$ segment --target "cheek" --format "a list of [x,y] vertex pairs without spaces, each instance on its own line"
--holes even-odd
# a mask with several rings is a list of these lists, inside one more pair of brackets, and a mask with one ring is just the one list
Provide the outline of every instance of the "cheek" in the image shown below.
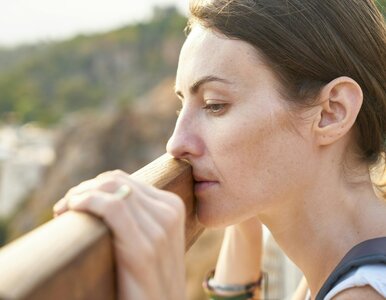
[[278,142],[281,129],[275,128],[271,126],[269,121],[254,122],[250,121],[242,123],[238,126],[234,125],[233,128],[223,135],[222,142],[218,145],[217,152],[222,153],[221,156],[227,163],[232,170],[238,172],[250,171],[256,169],[256,164],[261,165],[269,165],[273,156],[275,155],[275,149],[281,145]]
[[217,155],[214,155],[214,159],[218,158],[216,164],[225,182],[225,188],[235,197],[239,198],[242,194],[245,200],[256,202],[256,195],[260,195],[268,199],[268,195],[274,195],[278,182],[282,182],[287,177],[286,171],[294,162],[294,146],[299,143],[299,138],[285,126],[283,126],[285,115],[283,115],[283,119],[267,119],[253,122],[251,121],[242,123],[238,126],[233,126],[222,139],[223,142],[218,144]]

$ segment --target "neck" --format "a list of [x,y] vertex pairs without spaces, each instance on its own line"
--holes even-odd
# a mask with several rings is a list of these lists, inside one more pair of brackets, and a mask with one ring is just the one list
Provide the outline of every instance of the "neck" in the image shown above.
[[278,207],[273,208],[259,215],[261,220],[269,229],[279,245],[287,255],[303,272],[306,278],[312,295],[315,296],[331,272],[347,252],[355,245],[362,241],[372,238],[386,235],[386,222],[384,217],[386,213],[386,204],[375,195],[369,176],[363,176],[354,184],[341,179],[341,174],[329,174],[323,180],[319,177],[310,187],[293,197],[285,197],[288,199]]

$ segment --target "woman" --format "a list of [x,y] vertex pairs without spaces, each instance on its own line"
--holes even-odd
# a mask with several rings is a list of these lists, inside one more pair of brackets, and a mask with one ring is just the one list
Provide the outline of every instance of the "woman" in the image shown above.
[[[374,189],[368,170],[384,156],[386,129],[386,33],[384,21],[372,0],[255,0],[214,0],[210,1],[192,1],[187,39],[181,51],[176,80],[176,93],[183,104],[173,133],[166,150],[175,157],[189,161],[192,166],[198,203],[197,214],[201,223],[209,227],[228,227],[215,274],[210,283],[213,287],[234,285],[239,286],[255,281],[260,277],[261,235],[260,221],[267,226],[280,246],[304,273],[312,299],[341,258],[354,246],[362,241],[386,235],[386,205]],[[126,173],[116,171],[103,174],[70,190],[54,209],[58,215],[69,209],[89,212],[102,217],[114,232],[118,264],[120,299],[181,299],[185,297],[183,238],[184,208],[178,197],[132,180]],[[375,283],[382,287],[378,289],[368,283],[338,291],[332,299],[385,299],[386,276]],[[364,273],[386,274],[386,265],[378,265],[376,271],[364,269]],[[305,299],[305,289],[301,287],[294,299]],[[139,241],[132,246],[132,239]]]

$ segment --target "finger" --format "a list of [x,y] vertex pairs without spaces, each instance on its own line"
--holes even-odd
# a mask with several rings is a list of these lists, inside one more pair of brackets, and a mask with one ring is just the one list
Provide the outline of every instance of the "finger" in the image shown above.
[[[161,198],[178,197],[170,193],[164,193],[156,189],[156,193],[152,193],[158,198],[152,198],[147,195],[145,191],[149,188],[148,185],[143,185],[139,188],[132,188],[127,185],[122,185],[115,193],[115,195],[120,196],[123,201],[129,210],[133,213],[133,217],[145,235],[154,243],[159,243],[159,246],[163,246],[167,241],[166,235],[170,232],[175,231],[177,227],[183,227],[184,223],[184,208],[182,214],[179,210],[179,208],[167,202],[161,201]],[[112,208],[105,209],[105,218],[114,228],[121,228],[115,224],[121,219],[113,217],[117,214],[116,209]],[[137,182],[132,181],[132,185],[137,185]]]
[[56,217],[60,215],[68,210],[68,202],[70,198],[76,194],[78,194],[87,190],[91,189],[93,185],[93,180],[87,180],[72,188],[67,192],[63,198],[61,198],[58,202],[57,201],[53,207],[54,215]]
[[123,184],[126,182],[121,179],[123,178],[113,177],[102,176],[104,177],[97,176],[96,178],[82,182],[81,184],[70,189],[65,196],[65,198],[71,197],[77,194],[80,194],[88,191],[91,190],[97,189],[106,192],[113,192]]
[[143,196],[143,201],[139,202],[146,206],[144,207],[150,208],[155,205],[158,206],[158,205],[163,206],[162,202],[163,203],[170,205],[177,208],[183,214],[185,214],[185,204],[179,196],[174,193],[159,189],[153,186],[140,181],[132,177],[128,176],[126,178],[130,183],[134,190],[135,189],[137,193]]
[[[72,188],[67,192],[65,196],[56,203],[53,208],[54,213],[54,217],[56,217],[68,210],[67,201],[72,197],[78,194],[81,194],[93,189],[98,189],[105,192],[110,192],[114,193],[125,183],[124,178],[122,175],[123,172],[106,172],[93,179],[85,181],[76,186]],[[113,174],[117,174],[114,176],[110,176]],[[117,176],[119,173],[119,177]]]
[[117,170],[107,171],[102,173],[97,176],[96,178],[113,177],[118,177],[125,178],[130,176],[130,174],[119,169],[115,169]]
[[157,220],[157,222],[161,224],[162,228],[167,232],[178,233],[184,235],[186,212],[185,206],[181,198],[174,193],[166,192],[144,184],[134,180],[132,180],[132,185],[142,186],[139,188],[135,189],[135,193],[134,197],[130,197],[129,202],[136,206],[136,211],[141,207],[153,218]]
[[[132,176],[128,176],[128,180],[129,179],[131,184],[135,185],[137,187],[144,193],[147,195],[152,198],[159,198],[160,196],[160,194],[164,196],[170,195],[171,194],[175,194],[168,191],[157,188],[151,185],[139,180],[136,178]],[[166,197],[164,200],[168,200]]]
[[97,190],[93,190],[79,194],[69,197],[67,201],[67,205],[68,209],[85,212],[88,212],[94,215],[99,217],[103,217],[104,211],[106,207],[110,201],[115,201],[113,194],[107,193]]
[[54,217],[56,217],[68,210],[67,205],[67,200],[65,198],[61,198],[53,207]]
[[[181,252],[183,254],[185,250],[184,238],[185,232],[185,209],[180,198],[172,193],[165,193],[159,192],[155,194],[157,198],[153,198],[149,197],[144,193],[144,189],[138,189],[137,187],[129,198],[125,202],[128,206],[130,210],[134,212],[134,217],[143,231],[149,238],[151,243],[156,245],[157,249],[168,249],[168,253],[172,247],[177,253]],[[173,197],[177,198],[176,201],[163,201],[165,197]],[[167,264],[169,260],[165,259],[163,261]],[[178,205],[172,202],[178,202]],[[175,236],[179,236],[176,238],[172,238]]]
[[[152,202],[148,199],[144,200],[143,196],[137,198],[133,195],[125,202],[136,223],[152,248],[149,253],[145,254],[148,259],[147,264],[151,259],[158,267],[154,269],[158,272],[160,278],[171,278],[173,271],[170,267],[173,263],[176,255],[184,256],[184,235],[183,222],[170,217],[171,214],[176,216],[177,212],[169,205],[153,199],[153,205],[146,208],[140,204]],[[118,231],[124,233],[122,239],[127,238],[127,234],[125,228],[124,220],[115,218],[106,218],[115,223],[110,225],[115,228],[122,228]],[[162,255],[161,259],[157,259],[158,255]],[[161,253],[168,253],[164,255]]]
[[[92,182],[95,180],[91,180],[81,184],[77,187],[73,188],[71,192],[67,193],[65,197],[59,200],[53,207],[54,215],[56,217],[60,215],[69,209],[68,204],[71,198],[73,202],[80,201],[84,201],[84,199],[88,197],[87,192],[94,187],[98,185],[98,183]],[[117,192],[116,197],[122,197],[126,196],[130,193],[131,189],[127,185],[123,185],[116,183],[114,186],[115,192]],[[107,190],[112,189],[113,186],[110,181],[109,184],[110,188],[106,188]],[[79,206],[73,204],[74,209]],[[102,188],[107,186],[102,183]]]
[[[137,188],[131,189],[126,185],[122,185],[115,193],[108,193],[98,190],[88,191],[71,197],[68,201],[68,208],[76,210],[89,212],[104,219],[107,224],[112,230],[114,234],[114,241],[118,254],[130,270],[138,274],[137,276],[144,276],[143,265],[151,261],[154,264],[159,266],[158,273],[163,276],[158,278],[168,278],[170,266],[173,262],[174,252],[183,257],[183,237],[176,236],[179,242],[178,244],[175,238],[175,219],[169,217],[177,209],[166,202],[160,202],[156,199],[147,197],[142,189]],[[164,254],[169,252],[170,257],[163,259],[159,259],[159,252]],[[160,195],[165,196],[161,193],[157,193],[158,198]]]
[[132,203],[136,210],[143,210],[147,212],[152,218],[156,219],[158,223],[162,224],[163,227],[168,231],[174,230],[177,223],[185,224],[184,223],[185,214],[184,211],[166,201],[160,197],[156,198],[156,199],[141,195],[141,197],[137,197],[128,199],[128,202]]
[[157,243],[161,243],[166,240],[166,233],[163,227],[164,226],[162,217],[160,216],[165,215],[165,211],[170,210],[167,206],[161,203],[161,205],[154,204],[151,206],[144,207],[141,203],[145,202],[149,203],[152,202],[148,199],[145,201],[146,195],[140,193],[139,189],[133,190],[126,185],[124,185],[119,189],[115,195],[119,194],[122,200],[117,203],[112,202],[110,207],[107,207],[104,212],[104,217],[111,227],[116,229],[120,232],[124,232],[124,237],[126,236],[125,229],[122,224],[125,224],[124,218],[116,218],[121,209],[130,213],[134,221],[141,230],[145,238],[152,244]]
[[119,267],[123,267],[132,272],[137,276],[143,273],[143,266],[153,260],[154,250],[149,240],[134,216],[137,213],[132,210],[122,201],[117,201],[117,202],[109,204],[101,215],[101,216],[112,231],[114,236],[114,244]]
[[[134,189],[138,189],[140,193],[146,195],[151,197],[149,198],[161,199],[164,201],[171,201],[174,203],[179,200],[172,196],[168,197],[172,193],[158,189],[147,183],[141,181],[129,174],[121,170],[115,170],[103,173],[97,176],[96,179],[99,183],[98,189],[108,192],[114,192],[120,185],[126,183],[133,187]],[[160,198],[160,194],[165,196]]]
[[74,187],[69,190],[64,197],[59,200],[53,207],[54,217],[57,217],[65,212],[69,209],[68,206],[69,199],[75,196],[75,195],[79,195],[94,188],[95,187],[97,183],[93,180],[89,180],[84,182],[83,182],[77,186]]
[[[122,199],[118,201],[109,201],[105,197],[106,203],[100,215],[113,232],[114,236],[114,242],[118,252],[122,253],[122,251],[127,254],[121,258],[123,262],[129,269],[137,274],[143,274],[143,265],[151,262],[159,265],[160,260],[156,258],[160,251],[167,248],[168,239],[165,231],[160,223],[149,212],[139,205],[141,199],[133,193],[128,199]],[[126,189],[122,189],[123,191],[127,194]],[[139,249],[137,252],[133,249]]]

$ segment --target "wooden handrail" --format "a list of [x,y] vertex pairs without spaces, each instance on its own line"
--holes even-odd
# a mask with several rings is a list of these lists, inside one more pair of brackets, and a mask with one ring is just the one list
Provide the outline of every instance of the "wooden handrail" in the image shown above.
[[[100,300],[116,299],[116,286],[114,272],[114,262],[110,232],[101,220],[86,214],[68,212],[60,217],[50,221],[6,246],[0,250],[0,299],[59,300],[85,299]],[[192,190],[192,179],[190,166],[186,162],[176,160],[165,154],[131,176],[160,188],[177,193],[185,202],[187,211],[186,232],[186,249],[188,250],[203,230],[196,220],[194,209],[194,198]]]

